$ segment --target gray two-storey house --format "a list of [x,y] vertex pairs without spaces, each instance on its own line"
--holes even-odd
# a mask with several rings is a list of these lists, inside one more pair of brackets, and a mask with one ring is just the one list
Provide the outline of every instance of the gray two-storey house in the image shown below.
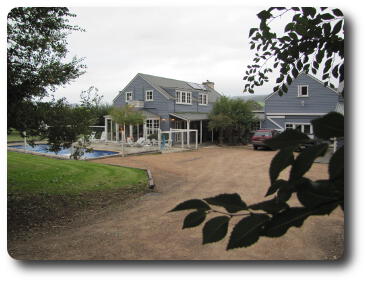
[[313,137],[313,128],[311,122],[314,119],[322,116],[332,111],[342,112],[344,115],[344,104],[342,98],[338,93],[338,91],[324,86],[322,82],[312,76],[302,72],[292,83],[289,87],[288,92],[280,96],[275,92],[266,97],[263,116],[263,121],[261,121],[261,128],[266,129],[276,129],[280,131],[287,129],[297,129]]
[[200,84],[139,73],[119,92],[113,101],[113,106],[120,107],[127,104],[132,106],[143,114],[145,118],[143,125],[116,125],[109,116],[106,116],[105,125],[107,136],[107,140],[123,140],[122,132],[124,136],[132,136],[135,140],[140,137],[146,138],[153,134],[157,133],[159,129],[163,131],[168,131],[171,129],[194,129],[198,130],[198,142],[201,143],[211,139],[211,134],[208,130],[208,114],[211,110],[214,103],[221,95],[214,88],[214,83],[209,81],[204,82]]

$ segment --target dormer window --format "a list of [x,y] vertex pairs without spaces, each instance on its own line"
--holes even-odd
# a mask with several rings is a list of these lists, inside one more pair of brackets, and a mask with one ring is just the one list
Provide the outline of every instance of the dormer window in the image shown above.
[[203,93],[199,94],[199,105],[208,105],[208,94],[204,94]]
[[179,104],[192,104],[192,94],[191,92],[183,91],[176,91],[176,103]]
[[145,101],[153,101],[153,91],[151,90],[147,90],[145,93]]
[[125,100],[126,102],[134,100],[133,99],[133,93],[131,92],[126,92],[125,95]]
[[299,85],[298,88],[298,97],[308,97],[309,95],[309,89],[308,85]]

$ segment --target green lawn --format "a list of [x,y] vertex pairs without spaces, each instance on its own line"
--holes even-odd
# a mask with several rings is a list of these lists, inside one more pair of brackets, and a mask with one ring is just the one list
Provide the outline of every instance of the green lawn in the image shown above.
[[139,186],[147,184],[147,179],[146,172],[142,170],[93,163],[85,161],[65,160],[60,160],[20,153],[12,152],[8,152],[8,192],[25,192],[59,194],[75,194],[99,190],[104,190],[117,189],[132,186]]

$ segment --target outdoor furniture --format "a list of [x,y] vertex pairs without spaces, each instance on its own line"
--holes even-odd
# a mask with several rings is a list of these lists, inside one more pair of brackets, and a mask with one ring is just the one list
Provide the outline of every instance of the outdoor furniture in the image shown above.
[[144,146],[145,140],[145,139],[141,137],[142,138],[139,138],[135,144],[136,144],[136,146],[140,147]]
[[126,141],[126,145],[132,147],[135,145],[135,144],[132,139],[131,137],[127,137]]

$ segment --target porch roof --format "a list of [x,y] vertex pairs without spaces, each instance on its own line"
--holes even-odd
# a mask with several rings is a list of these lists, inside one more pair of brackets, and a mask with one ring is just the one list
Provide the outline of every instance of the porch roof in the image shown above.
[[[146,119],[159,119],[160,117],[160,116],[144,109],[140,109],[142,110],[137,110],[137,112],[139,112],[143,114]],[[112,118],[111,115],[106,115],[103,117],[110,119]]]
[[208,113],[192,112],[176,112],[174,113],[169,113],[169,115],[176,117],[183,120],[190,121],[208,120]]

